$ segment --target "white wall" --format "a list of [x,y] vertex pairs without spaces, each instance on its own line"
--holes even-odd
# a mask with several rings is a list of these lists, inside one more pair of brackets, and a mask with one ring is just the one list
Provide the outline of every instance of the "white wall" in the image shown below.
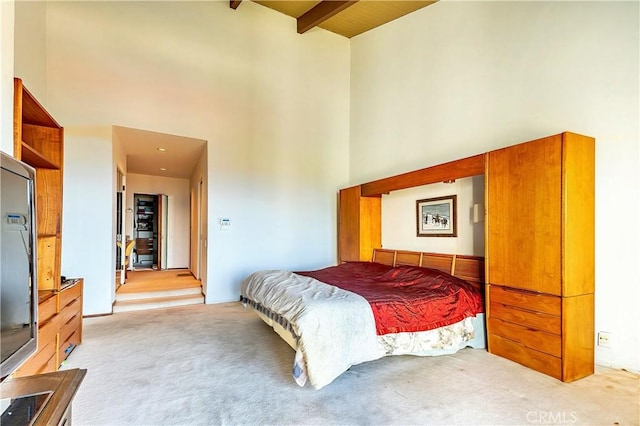
[[13,106],[14,50],[14,29],[15,5],[13,0],[4,0],[0,2],[0,66],[0,150],[10,155],[13,155]]
[[[640,371],[640,310],[640,272],[638,268],[640,232],[638,195],[640,191],[639,106],[639,2],[450,2],[442,1],[352,39],[350,180],[353,184],[441,163],[568,130],[596,137],[596,329],[613,333],[613,349],[596,348],[596,362]],[[615,226],[607,219],[613,207],[617,213]]]
[[[206,283],[206,239],[208,226],[207,225],[207,202],[206,197],[201,196],[207,193],[207,184],[206,175],[207,167],[206,156],[202,155],[199,159],[193,171],[190,181],[190,199],[191,211],[190,250],[191,254],[190,259],[190,269],[194,276]],[[202,191],[199,187],[202,180]],[[206,292],[206,287],[202,289]]]
[[43,106],[47,106],[46,57],[46,2],[38,1],[18,1],[15,5],[15,21],[19,24],[15,28],[15,44],[20,47],[15,49],[14,55],[15,67],[15,76],[22,79],[23,83]]
[[[127,210],[124,206],[126,197],[126,184],[127,158],[124,147],[116,129],[112,127],[112,151],[113,155],[112,174],[113,200],[114,206],[113,210],[114,214],[112,219],[113,233],[113,242],[118,241],[117,236],[118,231],[116,214],[117,210],[117,192],[123,190],[118,185],[118,172],[122,173],[123,179],[122,183],[125,188],[123,196],[123,210]],[[115,302],[116,281],[123,284],[125,278],[121,275],[126,272],[122,269],[115,273],[116,278],[113,282],[112,289],[112,302]],[[112,250],[112,255],[114,260],[113,264],[122,264],[124,259],[117,257],[117,249],[114,243]],[[126,216],[123,222],[123,234],[126,234],[125,226]],[[121,257],[125,254],[121,252]],[[127,213],[123,212],[123,216]]]
[[[484,256],[484,176],[475,176],[458,180],[451,184],[439,183],[395,191],[382,196],[382,246],[386,248],[430,252],[463,254],[467,255]],[[457,237],[417,237],[416,208],[416,201],[430,198],[457,195]],[[472,214],[473,204],[478,204],[479,216],[479,221],[474,224]]]
[[126,200],[125,205],[127,211],[125,225],[126,234],[134,238],[133,223],[133,215],[136,210],[134,204],[134,194],[147,194],[152,195],[163,194],[168,196],[167,225],[167,268],[189,268],[190,242],[189,230],[190,226],[189,179],[172,178],[128,173],[126,178],[127,182]]
[[[336,191],[348,181],[349,99],[349,40],[320,29],[301,36],[295,32],[295,20],[252,2],[245,2],[234,12],[225,1],[215,2],[47,2],[47,75],[49,112],[66,128],[101,128],[116,125],[208,140],[207,175],[208,223],[215,223],[220,216],[232,218],[232,231],[222,233],[214,226],[208,227],[207,303],[237,300],[241,280],[254,270],[268,267],[315,268],[336,262]],[[106,162],[111,172],[113,160],[111,150],[102,157],[90,152],[84,159],[85,148],[80,140],[67,144],[66,182],[83,183],[89,174],[93,189],[80,192],[65,189],[65,212],[77,205],[102,205],[106,196],[105,214],[98,226],[112,232],[112,175],[100,173]],[[107,258],[103,265],[94,265],[85,297],[85,315],[110,312],[113,269],[111,260],[112,238],[97,245],[91,258]],[[82,245],[69,245],[66,226],[63,237],[65,268],[82,272],[86,267],[73,263],[85,257]],[[88,143],[102,136],[87,134]],[[95,218],[84,217],[82,228]]]
[[112,126],[84,128],[68,126],[64,128],[65,134],[65,146],[63,188],[62,251],[62,275],[69,277],[84,277],[83,311],[85,315],[111,312],[114,298],[115,268],[115,204],[113,171]]

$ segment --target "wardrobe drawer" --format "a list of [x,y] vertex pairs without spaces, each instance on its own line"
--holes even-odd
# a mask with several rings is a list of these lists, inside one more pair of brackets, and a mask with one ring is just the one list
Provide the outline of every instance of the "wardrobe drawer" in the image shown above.
[[552,315],[560,316],[561,310],[561,298],[512,288],[493,285],[490,285],[490,301],[505,305],[509,305],[533,311],[546,313]]
[[496,335],[491,334],[487,337],[491,353],[511,360],[525,366],[541,372],[560,380],[562,379],[562,363],[560,358],[528,348],[519,343]]
[[491,317],[488,322],[488,333],[500,336],[520,343],[529,348],[534,349],[560,358],[562,349],[561,337],[558,335],[528,328]]
[[512,306],[505,305],[491,301],[490,306],[490,314],[492,318],[498,318],[508,322],[516,323],[525,327],[540,330],[559,335],[561,334],[561,318],[553,315],[516,308]]

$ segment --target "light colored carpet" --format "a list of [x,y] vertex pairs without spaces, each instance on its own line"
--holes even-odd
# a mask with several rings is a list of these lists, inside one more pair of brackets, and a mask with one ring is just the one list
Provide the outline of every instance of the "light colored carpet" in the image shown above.
[[84,343],[73,351],[63,368],[87,368],[88,373],[74,400],[72,421],[77,425],[131,425],[306,424],[375,425],[434,424],[499,425],[548,424],[637,425],[639,421],[639,377],[624,371],[600,368],[594,376],[566,384],[481,350],[465,349],[454,355],[429,358],[407,356],[391,357],[355,366],[321,390],[296,385],[291,376],[294,352],[251,311],[238,303],[214,305],[197,305],[117,314],[110,316],[84,319]]

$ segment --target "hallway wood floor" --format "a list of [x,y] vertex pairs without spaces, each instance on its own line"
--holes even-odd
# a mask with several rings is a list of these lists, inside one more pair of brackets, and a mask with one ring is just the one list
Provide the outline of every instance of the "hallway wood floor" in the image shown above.
[[[127,278],[125,284],[119,287],[115,293],[122,294],[157,291],[162,291],[197,287],[201,287],[201,282],[195,279],[188,269],[171,269],[169,270],[158,271],[152,270],[128,271]],[[116,282],[119,283],[119,271],[116,275]]]
[[204,303],[201,282],[195,278],[188,269],[173,269],[164,271],[148,270],[129,271],[124,285],[119,285],[120,272],[116,272],[116,301],[113,307],[113,313],[137,310],[142,310]]

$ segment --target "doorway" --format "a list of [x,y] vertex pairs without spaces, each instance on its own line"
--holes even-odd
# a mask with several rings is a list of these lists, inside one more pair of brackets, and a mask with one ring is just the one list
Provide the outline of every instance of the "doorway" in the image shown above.
[[133,251],[133,260],[132,264],[135,269],[145,269],[160,270],[167,269],[167,254],[168,250],[167,241],[168,206],[168,196],[164,194],[142,194],[136,193],[133,197],[134,201],[133,230],[134,234],[135,244]]
[[120,285],[124,284],[126,276],[126,268],[128,267],[126,260],[125,245],[130,238],[127,234],[126,240],[123,236],[125,229],[125,216],[124,201],[126,197],[126,187],[125,183],[126,177],[121,169],[117,167],[116,196],[116,256],[115,261],[116,265],[116,287]]

